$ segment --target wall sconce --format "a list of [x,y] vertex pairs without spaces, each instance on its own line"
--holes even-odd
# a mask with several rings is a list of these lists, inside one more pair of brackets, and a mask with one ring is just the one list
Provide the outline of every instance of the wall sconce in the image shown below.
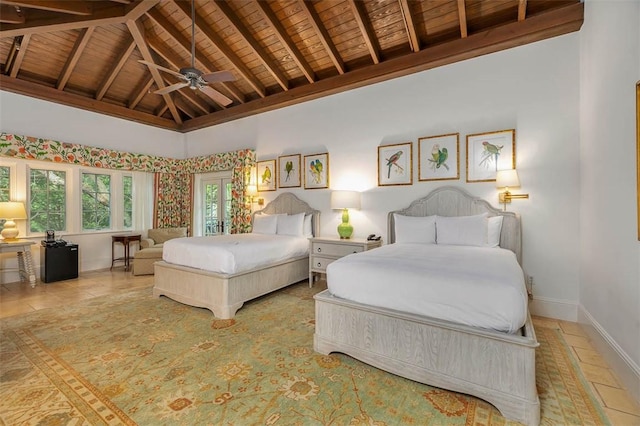
[[257,185],[256,185],[251,184],[247,186],[246,192],[246,196],[249,198],[249,202],[252,204],[257,201],[255,198],[258,194]]
[[331,209],[343,209],[342,218],[342,222],[337,226],[338,233],[341,239],[349,239],[353,232],[353,227],[349,222],[349,218],[348,209],[351,208],[360,209],[360,193],[355,191],[333,191],[331,194]]
[[499,193],[499,202],[504,204],[504,209],[506,212],[506,204],[511,202],[512,199],[528,199],[530,194],[512,194],[509,190],[509,188],[520,187],[520,182],[516,169],[511,169],[509,170],[499,170],[496,175],[496,188],[505,188],[505,192]]
[[14,202],[10,201],[8,202],[0,202],[0,218],[6,219],[4,226],[0,234],[6,240],[14,240],[18,238],[19,231],[14,220],[22,220],[27,219],[26,211],[23,202]]

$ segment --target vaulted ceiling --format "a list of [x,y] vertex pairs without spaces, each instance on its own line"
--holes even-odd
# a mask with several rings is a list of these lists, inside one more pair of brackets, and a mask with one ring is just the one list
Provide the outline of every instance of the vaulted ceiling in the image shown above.
[[[0,89],[159,127],[186,132],[409,74],[580,30],[585,10],[579,0],[195,0],[195,7],[187,0],[0,0]],[[192,66],[192,32],[195,36],[195,68],[206,74],[227,69],[235,79],[205,85],[215,90],[192,90],[189,86],[162,95],[153,92],[181,82],[178,69]]]

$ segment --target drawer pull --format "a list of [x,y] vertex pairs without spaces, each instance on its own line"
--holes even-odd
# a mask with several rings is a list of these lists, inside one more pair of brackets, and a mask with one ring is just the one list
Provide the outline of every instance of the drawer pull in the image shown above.
[[318,262],[317,265],[317,267],[321,267],[321,262]]
[[353,253],[357,253],[359,251],[355,250],[354,249]]
[[321,247],[318,247],[317,250],[318,253],[321,253],[322,251]]

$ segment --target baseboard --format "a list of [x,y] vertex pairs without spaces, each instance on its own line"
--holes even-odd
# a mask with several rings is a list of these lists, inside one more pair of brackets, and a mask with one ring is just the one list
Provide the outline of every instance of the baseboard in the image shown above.
[[534,296],[533,300],[530,301],[529,308],[530,312],[532,315],[569,321],[576,322],[578,315],[578,305],[574,302]]
[[615,373],[617,377],[628,392],[640,404],[640,368],[615,341],[609,334],[591,315],[582,305],[580,305],[578,322],[582,325],[596,348],[603,356],[607,363]]

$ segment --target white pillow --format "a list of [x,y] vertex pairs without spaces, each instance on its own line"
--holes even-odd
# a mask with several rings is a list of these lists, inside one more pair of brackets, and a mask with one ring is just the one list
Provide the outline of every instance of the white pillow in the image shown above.
[[303,236],[304,213],[298,213],[300,214],[288,215],[277,215],[277,235],[282,235]]
[[419,217],[399,215],[394,213],[395,231],[395,242],[400,243],[411,243],[436,244],[436,216]]
[[304,218],[303,229],[303,233],[305,237],[309,238],[313,237],[312,220],[312,214],[305,214]]
[[437,244],[450,245],[483,246],[487,245],[488,224],[486,212],[485,214],[470,216],[448,217],[436,216]]
[[499,247],[500,241],[501,230],[503,221],[503,216],[499,215],[500,216],[495,216],[487,218],[488,224],[488,230],[487,247]]
[[253,224],[252,233],[269,234],[276,234],[277,228],[277,224],[278,216],[265,215],[261,214],[255,214],[253,220]]

